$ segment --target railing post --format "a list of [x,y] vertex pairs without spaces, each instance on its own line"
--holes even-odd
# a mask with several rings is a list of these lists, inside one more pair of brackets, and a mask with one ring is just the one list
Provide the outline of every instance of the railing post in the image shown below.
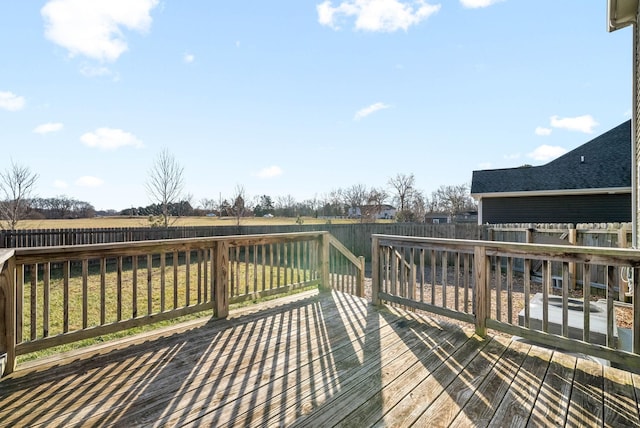
[[[627,283],[628,278],[623,278],[623,274],[618,276],[618,281],[619,301],[624,302],[628,301],[626,293],[632,291],[632,290],[626,288],[631,285]],[[626,226],[622,225],[618,231],[618,248],[628,248],[629,246],[627,236],[627,230]]]
[[485,338],[487,331],[486,324],[486,320],[489,313],[489,298],[488,281],[490,265],[486,255],[486,248],[483,246],[476,246],[474,250],[475,280],[474,295],[474,299],[476,334]]
[[215,292],[214,299],[214,316],[218,318],[227,318],[229,311],[229,301],[228,278],[228,265],[229,261],[228,256],[228,245],[226,241],[220,240],[215,243],[214,252],[215,250],[215,277],[214,288]]
[[362,255],[358,257],[360,263],[359,268],[357,274],[357,286],[356,293],[358,297],[364,297],[365,274],[365,259]]
[[[635,314],[640,314],[640,298],[636,297],[640,295],[640,268],[636,267],[633,270],[633,300],[632,298],[633,312]],[[632,338],[632,352],[636,354],[640,354],[640,316],[636,315],[633,317]]]
[[[573,291],[576,289],[577,281],[576,275],[577,273],[577,266],[575,262],[571,262],[569,265],[569,289]],[[577,231],[574,224],[568,231],[568,242],[572,245],[577,245]]]
[[372,304],[378,306],[381,304],[379,297],[380,286],[379,243],[379,238],[376,236],[372,236],[372,246],[371,250],[372,264],[372,284],[371,288],[372,296]]
[[0,377],[11,373],[15,370],[16,358],[15,346],[16,344],[16,316],[15,271],[15,260],[13,254],[5,261],[0,263]]
[[321,280],[320,289],[325,291],[331,289],[330,278],[330,235],[327,231],[321,235],[321,251],[320,264]]

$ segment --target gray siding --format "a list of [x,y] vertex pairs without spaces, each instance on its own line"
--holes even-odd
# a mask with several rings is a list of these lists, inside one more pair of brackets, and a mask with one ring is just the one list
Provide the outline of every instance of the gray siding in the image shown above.
[[622,222],[631,222],[631,194],[599,194],[597,195],[548,196],[497,198],[485,198],[482,202],[482,219],[483,223],[585,223]]

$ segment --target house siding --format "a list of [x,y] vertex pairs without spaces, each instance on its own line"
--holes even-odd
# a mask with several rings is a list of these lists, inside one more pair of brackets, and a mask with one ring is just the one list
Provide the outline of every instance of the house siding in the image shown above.
[[631,222],[631,193],[627,194],[606,194],[584,195],[550,196],[494,198],[482,198],[482,222],[491,224],[500,223],[592,223],[613,222]]

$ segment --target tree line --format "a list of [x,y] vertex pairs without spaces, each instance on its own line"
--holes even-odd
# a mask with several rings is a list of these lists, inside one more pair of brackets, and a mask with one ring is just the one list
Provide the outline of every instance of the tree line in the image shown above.
[[[298,217],[301,222],[302,217],[357,217],[363,221],[375,219],[388,204],[395,208],[395,220],[402,222],[423,222],[427,213],[441,213],[452,217],[459,214],[476,210],[475,200],[471,199],[469,185],[443,185],[429,195],[416,187],[415,175],[401,173],[389,178],[385,186],[368,187],[362,183],[338,189],[299,202],[291,195],[273,197],[266,194],[248,197],[243,185],[237,185],[230,196],[214,198],[204,198],[196,203],[191,195],[185,193],[184,168],[166,148],[157,155],[149,171],[146,186],[147,195],[151,203],[145,206],[127,208],[119,212],[109,211],[100,214],[130,216],[147,216],[152,226],[168,227],[178,217],[207,215],[212,216],[235,217],[238,225],[243,217],[254,216]],[[15,229],[21,219],[47,219],[90,218],[96,216],[96,211],[90,203],[74,199],[65,195],[47,198],[33,196],[38,176],[25,166],[11,161],[10,167],[0,173],[0,225],[6,229]]]

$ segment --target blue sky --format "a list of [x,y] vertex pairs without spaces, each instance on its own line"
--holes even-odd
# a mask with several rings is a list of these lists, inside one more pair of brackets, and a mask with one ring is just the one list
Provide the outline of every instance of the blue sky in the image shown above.
[[237,185],[243,185],[249,197],[265,194],[275,198],[289,194],[301,201],[356,184],[380,187],[398,173],[415,174],[417,188],[429,195],[440,186],[470,183],[472,170],[543,164],[629,119],[631,109],[631,29],[606,32],[606,0],[453,0],[437,2],[393,0],[210,1],[206,0],[74,0],[24,1],[0,0],[0,169],[7,169],[12,159],[39,174],[36,194],[43,197],[65,195],[91,203],[98,209],[119,209],[151,203],[144,187],[153,160],[164,147],[184,166],[186,189],[196,205],[203,198],[231,197]]

